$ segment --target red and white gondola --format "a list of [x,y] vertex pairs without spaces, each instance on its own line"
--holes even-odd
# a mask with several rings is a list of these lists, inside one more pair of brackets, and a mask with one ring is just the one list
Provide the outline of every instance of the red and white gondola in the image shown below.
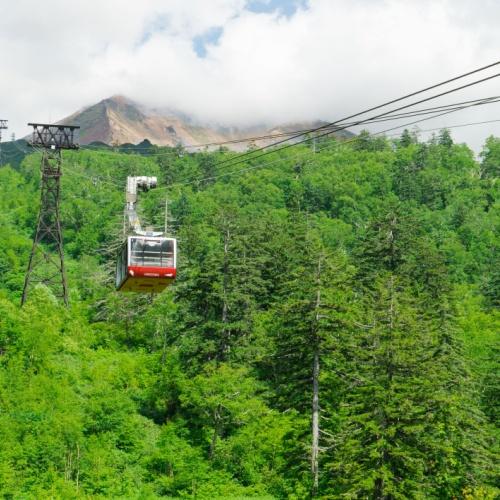
[[157,293],[162,291],[176,279],[176,242],[175,238],[142,236],[129,236],[124,244],[118,256],[116,278],[116,287],[118,291],[147,292]]
[[156,187],[157,181],[156,177],[127,177],[126,202],[125,216],[128,221],[129,232],[135,233],[126,238],[118,254],[116,270],[116,289],[121,292],[136,292],[157,293],[162,291],[176,279],[177,251],[177,243],[175,238],[167,237],[160,232],[155,232],[151,229],[143,230],[136,209],[138,190],[146,191]]

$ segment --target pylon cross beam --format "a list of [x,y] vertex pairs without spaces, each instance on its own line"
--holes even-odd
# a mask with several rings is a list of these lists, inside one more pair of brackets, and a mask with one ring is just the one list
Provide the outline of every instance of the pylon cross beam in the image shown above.
[[78,149],[79,147],[77,134],[78,135],[79,126],[69,125],[57,125],[34,123],[29,123],[28,125],[33,127],[32,138],[30,142],[30,146],[40,147],[50,149]]

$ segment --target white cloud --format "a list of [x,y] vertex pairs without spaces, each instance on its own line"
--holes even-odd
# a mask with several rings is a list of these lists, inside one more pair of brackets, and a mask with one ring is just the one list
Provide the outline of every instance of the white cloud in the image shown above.
[[[25,122],[56,120],[112,94],[121,93],[146,104],[176,108],[205,121],[239,124],[317,119],[332,120],[498,59],[500,10],[496,0],[484,0],[479,4],[472,0],[310,0],[308,8],[299,10],[291,17],[281,16],[279,12],[255,13],[245,9],[246,0],[82,0],[78,1],[46,0],[42,3],[32,0],[0,1],[0,44],[3,53],[0,86],[0,116],[10,119],[11,128],[19,134],[26,132]],[[500,104],[496,104],[423,124],[421,128],[499,118]],[[459,129],[453,133],[460,140],[468,140],[477,149],[487,134],[500,132],[499,124]],[[448,97],[442,102],[451,102],[500,93],[500,79]],[[193,38],[220,26],[224,29],[217,43],[206,45],[206,58],[199,58],[193,48]]]

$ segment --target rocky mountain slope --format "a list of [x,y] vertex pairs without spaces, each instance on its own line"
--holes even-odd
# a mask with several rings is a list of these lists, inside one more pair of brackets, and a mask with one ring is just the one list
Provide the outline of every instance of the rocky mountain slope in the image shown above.
[[[297,130],[302,130],[320,126],[323,122],[306,122],[282,125],[273,127],[259,126],[244,128],[214,126],[196,124],[188,117],[176,112],[161,110],[149,109],[123,96],[116,95],[85,108],[60,121],[60,123],[80,125],[80,144],[88,144],[94,142],[101,142],[111,145],[129,143],[136,144],[146,139],[154,144],[162,146],[174,146],[180,144],[185,146],[237,140],[264,135],[285,133]],[[246,149],[250,144],[246,141],[238,143],[228,144],[229,148],[239,150]],[[254,141],[258,146],[271,142],[269,139]],[[343,136],[351,136],[350,132],[344,132]]]

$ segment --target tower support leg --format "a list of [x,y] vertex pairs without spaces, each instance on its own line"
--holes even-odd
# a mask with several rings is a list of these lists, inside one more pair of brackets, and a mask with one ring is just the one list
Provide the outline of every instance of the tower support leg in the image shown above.
[[68,306],[68,291],[64,263],[63,242],[60,218],[60,185],[62,157],[60,149],[44,149],[42,159],[41,198],[36,231],[25,280],[21,303],[23,305],[26,301],[31,288],[37,283],[43,283],[51,289],[55,296],[63,300],[64,304]]

